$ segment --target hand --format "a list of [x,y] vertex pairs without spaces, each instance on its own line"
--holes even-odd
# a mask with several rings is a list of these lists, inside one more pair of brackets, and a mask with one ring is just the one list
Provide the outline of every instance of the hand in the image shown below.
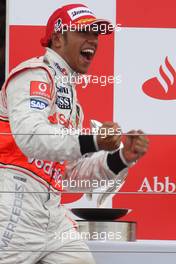
[[126,135],[126,139],[124,143],[124,147],[122,150],[123,155],[125,159],[128,163],[133,162],[139,159],[140,158],[147,152],[149,143],[149,139],[144,135],[143,131],[139,130],[137,131],[133,130],[127,133],[131,135]]
[[98,132],[97,139],[97,144],[99,148],[99,150],[112,151],[118,149],[120,145],[121,141],[121,130],[118,124],[113,122],[107,122],[103,123]]

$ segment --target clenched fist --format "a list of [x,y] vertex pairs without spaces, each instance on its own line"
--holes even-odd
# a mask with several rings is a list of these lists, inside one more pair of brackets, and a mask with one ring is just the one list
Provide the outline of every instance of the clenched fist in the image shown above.
[[125,139],[124,143],[124,147],[122,150],[123,155],[126,161],[130,163],[135,161],[142,157],[147,151],[148,150],[149,140],[144,134],[143,131],[139,130],[135,131],[136,130],[131,130],[133,131],[128,132]]
[[113,122],[106,122],[102,124],[102,125],[99,129],[97,137],[97,143],[99,150],[112,151],[118,149],[120,145],[121,139],[121,130],[118,124]]

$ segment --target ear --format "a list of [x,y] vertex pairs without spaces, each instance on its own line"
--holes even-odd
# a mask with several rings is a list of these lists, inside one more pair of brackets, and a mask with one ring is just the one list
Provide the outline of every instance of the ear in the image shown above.
[[52,42],[53,49],[54,48],[61,48],[63,44],[62,34],[60,33],[53,33],[51,38]]

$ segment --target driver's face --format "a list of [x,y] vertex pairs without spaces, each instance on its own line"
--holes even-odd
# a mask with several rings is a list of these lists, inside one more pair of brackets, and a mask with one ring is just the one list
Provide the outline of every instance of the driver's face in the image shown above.
[[90,31],[68,31],[66,32],[66,36],[60,36],[64,39],[63,40],[59,53],[72,69],[77,72],[82,74],[86,73],[95,54],[98,46],[98,33],[92,30],[88,30]]

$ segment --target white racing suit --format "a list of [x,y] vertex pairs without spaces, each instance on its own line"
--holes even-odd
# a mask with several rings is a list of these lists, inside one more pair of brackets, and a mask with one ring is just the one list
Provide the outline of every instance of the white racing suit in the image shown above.
[[[73,129],[80,129],[82,125],[83,113],[77,101],[75,87],[66,77],[74,75],[74,73],[62,58],[52,50],[48,48],[46,54],[42,57],[32,59],[23,63],[13,70],[2,89],[0,100],[0,205],[0,263],[7,264],[28,264],[41,263],[46,264],[95,263],[86,245],[79,239],[76,229],[76,223],[67,217],[66,209],[60,203],[62,184],[62,179],[79,181],[80,180],[108,180],[117,179],[123,183],[127,173],[127,169],[122,156],[117,152],[111,153],[96,150],[95,138],[90,135],[80,135],[72,133],[65,133]],[[93,188],[84,187],[81,191]]]

